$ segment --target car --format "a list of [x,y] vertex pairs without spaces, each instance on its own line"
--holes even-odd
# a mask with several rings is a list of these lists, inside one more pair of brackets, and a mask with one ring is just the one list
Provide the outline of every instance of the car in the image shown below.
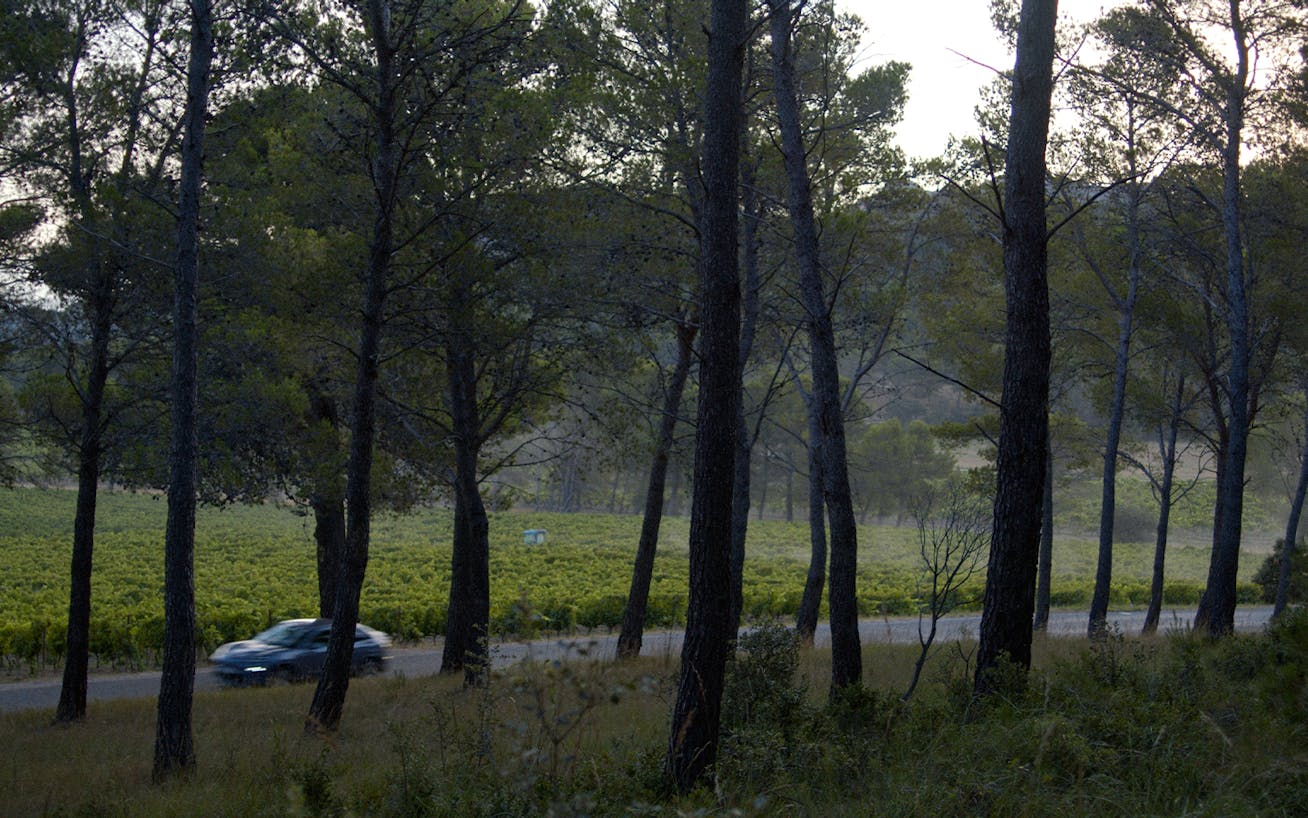
[[[332,625],[330,618],[294,619],[282,621],[246,640],[220,645],[209,657],[222,681],[235,685],[264,684],[279,681],[298,681],[319,677],[324,664]],[[385,669],[392,640],[388,635],[360,623],[356,627],[351,670],[356,674],[380,673]]]

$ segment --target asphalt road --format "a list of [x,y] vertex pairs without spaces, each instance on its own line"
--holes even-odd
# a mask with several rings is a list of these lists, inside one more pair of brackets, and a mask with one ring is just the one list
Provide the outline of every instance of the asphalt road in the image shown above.
[[[492,665],[503,668],[525,660],[541,661],[583,656],[603,659],[615,656],[617,635],[592,635],[528,642],[501,642],[491,645]],[[158,693],[160,674],[154,671],[135,673],[92,673],[88,683],[88,700],[92,702],[119,699],[154,697]],[[0,684],[0,712],[52,709],[57,705],[61,681],[55,676]],[[394,649],[387,671],[389,675],[413,677],[437,674],[441,658],[441,643],[436,643]],[[918,620],[913,617],[860,621],[860,639],[865,643],[915,643],[918,639]],[[937,642],[976,637],[980,622],[979,613],[945,617],[938,623]],[[1058,637],[1083,637],[1087,624],[1085,611],[1061,611],[1052,613],[1047,632]],[[642,652],[646,655],[673,655],[681,649],[682,633],[678,631],[659,631],[646,634]],[[1241,607],[1236,610],[1236,629],[1242,631],[1257,631],[1270,617],[1270,606]],[[1109,621],[1126,635],[1138,633],[1143,623],[1144,611],[1110,612]],[[1193,615],[1193,609],[1165,610],[1161,623],[1161,629],[1185,630]],[[195,690],[202,691],[221,689],[222,685],[211,667],[201,665],[196,671]],[[829,628],[823,623],[814,638],[818,646],[829,644]]]

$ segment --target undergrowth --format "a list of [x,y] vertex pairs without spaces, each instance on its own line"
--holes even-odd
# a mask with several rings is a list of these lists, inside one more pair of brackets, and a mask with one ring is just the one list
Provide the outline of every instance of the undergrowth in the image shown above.
[[[666,792],[662,771],[674,677],[670,663],[646,660],[620,665],[587,659],[520,666],[479,688],[462,688],[456,679],[367,679],[354,683],[342,731],[329,740],[304,736],[299,726],[309,690],[301,687],[229,691],[197,697],[198,771],[162,788],[149,784],[150,702],[96,705],[87,724],[53,729],[47,713],[0,715],[0,742],[11,751],[0,772],[6,815],[602,816],[812,815],[816,816],[1021,815],[1035,816],[1308,815],[1308,616],[1295,614],[1260,635],[1212,641],[1187,634],[1140,641],[1115,635],[1089,645],[1051,641],[1022,685],[1011,668],[1000,676],[997,693],[981,701],[972,697],[968,650],[940,651],[912,701],[901,702],[899,678],[848,690],[829,700],[824,682],[805,670],[830,658],[800,647],[784,626],[762,626],[742,636],[724,696],[721,747],[714,784],[681,799]],[[866,666],[898,662],[907,654],[877,647],[868,651]]]

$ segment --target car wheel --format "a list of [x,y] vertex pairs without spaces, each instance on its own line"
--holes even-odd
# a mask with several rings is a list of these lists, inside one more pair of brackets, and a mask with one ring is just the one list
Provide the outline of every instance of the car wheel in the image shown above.
[[369,657],[363,661],[360,671],[360,675],[368,676],[381,674],[384,670],[384,660],[380,657]]
[[289,666],[282,666],[273,671],[270,678],[270,682],[275,685],[288,684],[297,681],[298,675],[293,667]]

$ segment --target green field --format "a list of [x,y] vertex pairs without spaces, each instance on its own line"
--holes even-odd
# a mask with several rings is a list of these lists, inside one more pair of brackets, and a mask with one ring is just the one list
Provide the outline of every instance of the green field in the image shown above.
[[[495,513],[491,520],[491,626],[498,636],[614,627],[619,624],[641,519],[635,516],[514,512]],[[202,647],[244,637],[272,621],[317,611],[312,518],[285,507],[267,506],[200,509],[197,526],[196,569],[197,613]],[[24,489],[0,490],[0,656],[14,668],[58,659],[66,614],[74,495],[71,491]],[[162,634],[163,542],[166,502],[159,495],[103,492],[99,504],[93,590],[92,651],[101,661],[130,665],[151,664]],[[361,604],[361,619],[406,640],[441,634],[447,607],[452,516],[446,509],[425,509],[403,515],[382,515],[374,520],[371,559]],[[791,615],[798,607],[809,557],[806,524],[751,520],[745,572],[745,611],[748,616]],[[917,550],[915,527],[865,526],[860,529],[859,605],[865,616],[916,612]],[[684,616],[687,579],[686,518],[665,519],[650,599],[649,626],[679,625]],[[1056,539],[1053,604],[1082,605],[1089,599],[1097,546],[1091,537]],[[1146,601],[1153,546],[1121,542],[1115,549],[1114,605],[1139,605]],[[1196,602],[1207,568],[1207,549],[1182,545],[1169,553],[1167,602],[1180,605]],[[522,545],[522,530],[541,527],[549,531],[545,545]],[[1261,559],[1248,554],[1241,565],[1242,580],[1251,576]],[[964,593],[964,604],[976,605],[981,589],[978,581]]]

